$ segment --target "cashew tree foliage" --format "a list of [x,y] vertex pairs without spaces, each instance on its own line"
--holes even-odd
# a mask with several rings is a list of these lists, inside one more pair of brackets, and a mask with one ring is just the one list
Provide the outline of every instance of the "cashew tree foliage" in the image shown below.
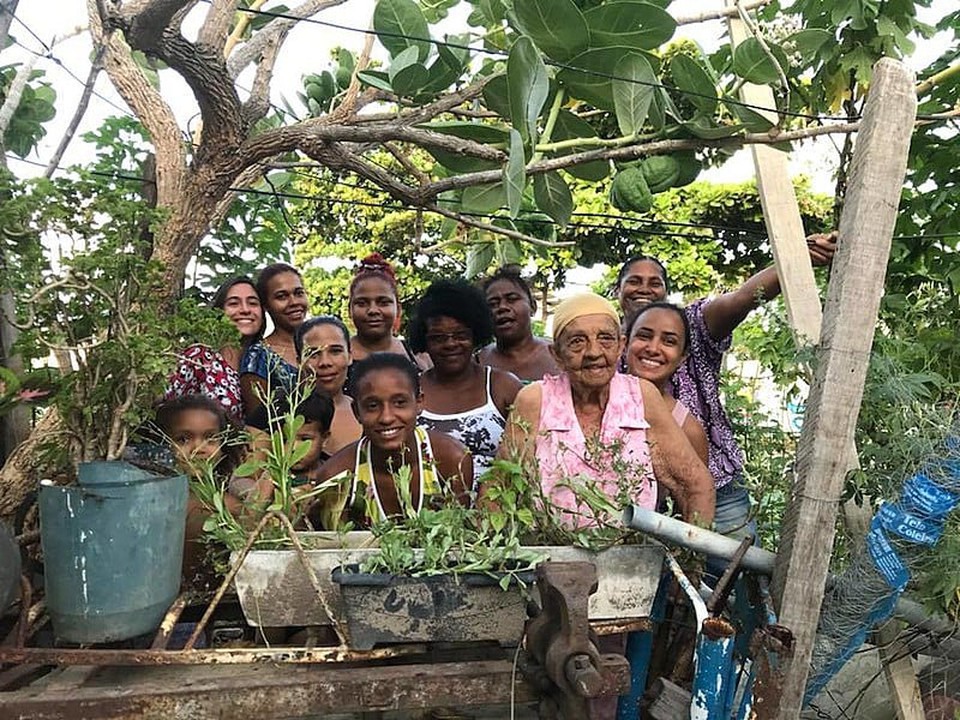
[[[751,22],[754,35],[736,48],[707,56],[693,42],[673,42],[683,24],[738,13],[738,7],[688,18],[671,15],[668,2],[628,0],[377,0],[364,46],[355,52],[339,49],[332,63],[306,69],[302,110],[277,111],[269,100],[275,64],[293,27],[303,21],[323,21],[324,11],[352,0],[305,0],[291,7],[255,0],[87,0],[94,45],[104,45],[105,70],[143,124],[155,149],[157,204],[167,214],[154,242],[154,258],[165,267],[171,294],[182,286],[184,271],[205,236],[221,225],[238,193],[291,164],[310,163],[336,173],[348,173],[389,194],[393,201],[441,219],[436,233],[422,239],[425,251],[451,240],[465,245],[469,254],[488,253],[491,236],[516,242],[521,247],[559,248],[572,241],[527,231],[529,216],[546,217],[562,230],[574,212],[574,180],[597,182],[613,175],[610,199],[615,206],[643,212],[654,193],[692,181],[706,162],[718,163],[733,149],[752,143],[770,143],[786,149],[803,137],[855,131],[856,120],[824,123],[803,113],[804,96],[790,88],[806,84],[824,63],[823,48],[835,40],[828,31],[799,30],[780,38]],[[201,117],[187,140],[166,99],[152,81],[141,57],[176,71],[191,89]],[[772,85],[777,99],[774,115],[742,104],[736,92],[744,82]],[[469,4],[468,28],[460,35],[441,35],[436,25],[456,4]],[[201,20],[195,39],[187,39],[181,26],[188,17]],[[383,64],[370,60],[374,42],[383,46],[390,59]],[[371,158],[387,152],[395,161],[389,171]],[[238,87],[237,77],[252,70],[252,81]],[[425,153],[427,164],[411,160]]]

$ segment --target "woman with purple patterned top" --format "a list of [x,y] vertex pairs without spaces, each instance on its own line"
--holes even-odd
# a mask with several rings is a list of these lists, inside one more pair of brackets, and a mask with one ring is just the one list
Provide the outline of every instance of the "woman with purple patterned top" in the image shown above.
[[[742,536],[751,531],[749,517],[749,497],[743,485],[743,457],[720,399],[720,373],[723,355],[731,346],[733,330],[760,304],[777,296],[781,290],[776,268],[770,266],[752,276],[739,288],[716,297],[697,300],[684,308],[691,330],[688,356],[670,380],[668,389],[702,424],[708,440],[708,467],[716,482],[717,500],[714,525],[717,532]],[[617,290],[620,307],[627,323],[647,304],[664,300],[669,292],[669,279],[665,267],[655,258],[644,256],[629,259],[621,268],[617,280]],[[808,236],[807,242],[812,264],[816,266],[828,265],[832,260],[836,245],[836,232]],[[625,359],[621,358],[621,370],[626,372]]]

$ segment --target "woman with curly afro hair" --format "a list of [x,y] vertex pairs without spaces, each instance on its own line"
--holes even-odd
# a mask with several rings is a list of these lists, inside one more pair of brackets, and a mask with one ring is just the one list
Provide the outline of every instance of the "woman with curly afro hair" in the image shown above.
[[512,373],[480,365],[475,358],[476,351],[491,341],[494,334],[493,318],[482,291],[463,280],[436,280],[421,298],[409,328],[409,338],[413,352],[427,352],[434,366],[422,375],[423,407],[420,424],[430,429],[448,434],[463,443],[473,455],[476,479],[489,468],[498,450],[509,410],[522,384]]

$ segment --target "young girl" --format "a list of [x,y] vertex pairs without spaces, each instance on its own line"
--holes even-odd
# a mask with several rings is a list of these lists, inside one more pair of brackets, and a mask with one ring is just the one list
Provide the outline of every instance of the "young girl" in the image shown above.
[[[323,449],[330,434],[331,422],[334,415],[334,403],[327,395],[314,391],[300,401],[292,415],[303,418],[303,424],[298,428],[294,439],[296,443],[310,443],[306,452],[291,468],[291,485],[296,488],[310,489],[317,483],[321,465],[330,457]],[[276,409],[268,415],[266,408],[262,406],[248,418],[248,430],[254,439],[254,449],[268,446],[272,434],[285,431],[285,424],[291,416],[289,399],[285,396],[276,403]],[[236,477],[231,480],[230,492],[244,499],[266,501],[271,499],[274,487],[272,479],[263,474],[256,480]],[[252,492],[256,485],[256,496]]]
[[239,374],[244,409],[249,414],[262,404],[262,399],[280,392],[291,392],[297,380],[299,360],[294,345],[294,334],[307,316],[307,297],[299,270],[281,262],[264,267],[258,275],[256,288],[263,304],[273,323],[273,331],[261,341],[254,342],[246,349],[240,362]]
[[[177,466],[184,474],[196,478],[206,471],[206,466],[212,466],[216,478],[226,482],[242,458],[243,446],[238,439],[239,427],[235,425],[219,402],[205,395],[193,394],[173,398],[162,404],[157,411],[156,424],[169,440],[175,455]],[[203,525],[208,513],[200,501],[191,490],[187,508],[184,554],[184,577],[192,578],[201,565],[204,553],[202,543]],[[229,510],[235,514],[242,510],[241,502],[227,494],[224,499]]]
[[417,368],[402,356],[390,353],[376,353],[354,364],[354,411],[363,429],[363,437],[340,450],[322,466],[319,478],[321,482],[332,479],[340,483],[340,493],[323,496],[310,512],[315,525],[334,530],[345,508],[350,519],[361,528],[402,511],[395,479],[401,467],[409,467],[411,474],[411,497],[414,508],[422,509],[431,496],[440,495],[446,490],[454,493],[463,504],[468,502],[468,490],[474,481],[472,460],[463,444],[445,435],[418,427],[417,419],[423,405]]
[[349,305],[350,318],[356,329],[356,334],[351,340],[353,360],[358,361],[375,352],[390,352],[405,356],[412,362],[419,365],[420,361],[412,352],[406,342],[394,335],[399,326],[399,307],[396,276],[393,267],[379,253],[373,253],[364,258],[356,270],[350,286]]
[[252,280],[239,275],[224,282],[217,291],[211,304],[215,308],[221,310],[239,332],[239,346],[230,344],[216,350],[201,344],[190,345],[178,354],[178,365],[170,378],[164,401],[185,395],[200,394],[214,398],[234,420],[243,420],[244,411],[238,371],[242,353],[259,339],[263,331],[264,318],[259,296]]

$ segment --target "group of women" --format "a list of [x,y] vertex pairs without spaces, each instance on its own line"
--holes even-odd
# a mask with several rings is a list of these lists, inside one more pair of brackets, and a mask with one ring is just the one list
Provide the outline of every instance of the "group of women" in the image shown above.
[[[403,340],[398,337],[398,285],[391,265],[375,254],[360,263],[350,287],[349,306],[354,335],[336,315],[309,316],[308,299],[299,271],[284,263],[264,267],[256,280],[236,278],[222,286],[214,302],[238,330],[237,348],[186,348],[167,397],[205,396],[223,416],[246,422],[307,379],[333,410],[325,428],[320,420],[315,467],[307,469],[312,482],[336,481],[338,499],[312,514],[315,523],[327,526],[348,515],[357,522],[370,522],[400,510],[395,475],[401,466],[410,467],[414,505],[445,487],[467,502],[483,493],[483,476],[498,455],[524,460],[553,504],[569,512],[572,524],[586,523],[567,479],[587,476],[613,496],[621,488],[625,468],[639,479],[629,500],[652,509],[668,493],[686,519],[708,524],[716,520],[721,532],[746,523],[749,504],[742,486],[742,460],[719,397],[720,362],[733,330],[759,302],[780,292],[776,272],[769,267],[732,292],[682,308],[666,303],[670,280],[663,265],[651,257],[633,258],[622,266],[616,286],[620,308],[598,294],[586,293],[563,300],[554,310],[552,342],[533,336],[529,325],[536,304],[527,284],[516,273],[498,272],[479,287],[458,279],[434,281],[420,299]],[[814,235],[807,241],[814,264],[830,262],[834,237]],[[266,315],[273,329],[264,335]]]

